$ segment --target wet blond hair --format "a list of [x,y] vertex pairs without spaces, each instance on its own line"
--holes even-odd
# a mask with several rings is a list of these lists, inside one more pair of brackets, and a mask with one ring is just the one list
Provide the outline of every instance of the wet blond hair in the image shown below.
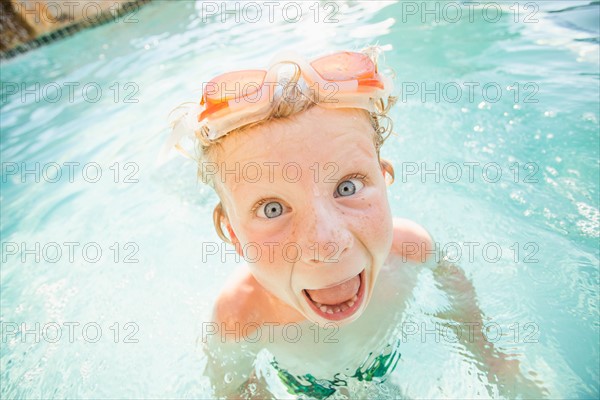
[[[196,156],[194,157],[198,164],[197,177],[204,183],[212,187],[221,199],[218,187],[214,179],[214,174],[206,174],[202,164],[216,162],[218,152],[222,147],[223,140],[229,136],[242,134],[255,127],[265,124],[272,120],[283,120],[319,105],[303,94],[299,86],[300,74],[298,68],[295,74],[289,79],[277,82],[283,87],[283,95],[276,97],[273,102],[269,113],[261,120],[253,122],[232,130],[215,140],[208,140],[202,132],[196,135],[198,143],[195,149]],[[393,132],[393,122],[387,114],[396,102],[398,97],[390,95],[387,99],[380,99],[375,106],[376,111],[370,112],[359,108],[368,117],[373,129],[373,141],[379,162],[384,170],[390,175],[389,185],[394,181],[394,170],[392,165],[389,161],[380,158],[380,150],[385,141]],[[227,243],[233,244],[231,240],[225,235],[222,229],[222,223],[227,218],[227,214],[220,200],[213,212],[213,222],[218,236]],[[361,51],[370,57],[375,66],[375,72],[378,72],[377,58],[381,50],[377,47],[368,47]]]

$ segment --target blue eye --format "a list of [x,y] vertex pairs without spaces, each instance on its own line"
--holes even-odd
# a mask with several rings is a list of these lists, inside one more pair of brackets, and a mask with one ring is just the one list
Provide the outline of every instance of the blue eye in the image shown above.
[[336,191],[338,195],[343,197],[350,196],[354,194],[363,187],[363,183],[360,180],[352,178],[354,179],[349,179],[341,182]]
[[281,215],[283,211],[283,207],[282,207],[281,203],[273,201],[272,202],[268,202],[262,209],[258,209],[263,211],[265,217],[270,218],[275,218]]

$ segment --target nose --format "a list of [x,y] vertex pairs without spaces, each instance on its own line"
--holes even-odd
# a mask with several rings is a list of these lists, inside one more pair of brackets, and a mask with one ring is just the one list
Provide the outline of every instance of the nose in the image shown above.
[[319,202],[316,202],[309,207],[299,222],[297,231],[299,234],[296,238],[300,247],[301,252],[301,260],[310,265],[317,265],[323,263],[332,263],[339,262],[342,256],[350,249],[353,244],[353,236],[347,227],[340,211]]

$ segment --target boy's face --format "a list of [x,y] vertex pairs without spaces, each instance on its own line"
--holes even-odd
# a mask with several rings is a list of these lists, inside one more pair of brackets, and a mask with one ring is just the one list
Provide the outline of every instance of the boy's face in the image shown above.
[[392,219],[388,202],[384,177],[373,142],[373,129],[365,113],[349,109],[330,110],[316,106],[285,121],[275,120],[225,139],[219,152],[217,181],[228,217],[233,241],[241,246],[243,254],[256,280],[266,289],[312,321],[322,324],[333,321],[344,323],[356,319],[365,309],[371,296],[380,269],[390,251],[393,236]]

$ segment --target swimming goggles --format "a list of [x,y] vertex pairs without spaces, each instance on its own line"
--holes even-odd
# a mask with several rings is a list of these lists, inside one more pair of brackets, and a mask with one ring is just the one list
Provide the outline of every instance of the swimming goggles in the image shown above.
[[216,140],[237,128],[259,121],[267,117],[277,103],[284,98],[288,102],[299,101],[302,96],[324,108],[360,108],[372,112],[384,112],[385,104],[393,89],[393,81],[388,77],[379,73],[376,62],[378,48],[369,48],[362,52],[339,52],[318,58],[311,62],[306,61],[294,52],[282,52],[273,58],[268,70],[240,70],[219,75],[203,85],[203,93],[200,103],[177,109],[179,115],[174,119],[172,132],[159,157],[164,160],[173,147],[192,159],[183,146],[184,139],[201,139],[204,143]]

